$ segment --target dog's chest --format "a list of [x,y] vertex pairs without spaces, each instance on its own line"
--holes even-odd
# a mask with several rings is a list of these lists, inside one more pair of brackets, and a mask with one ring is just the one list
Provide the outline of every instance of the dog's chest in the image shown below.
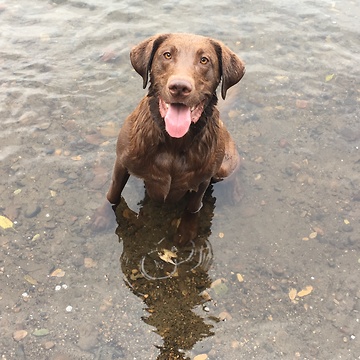
[[210,179],[214,174],[214,164],[190,153],[189,151],[180,151],[176,153],[165,151],[157,151],[151,157],[150,153],[146,161],[142,160],[132,161],[128,168],[129,172],[133,175],[143,179],[149,196],[155,200],[160,201],[175,201],[182,197],[188,191],[196,191],[201,183],[207,179]]

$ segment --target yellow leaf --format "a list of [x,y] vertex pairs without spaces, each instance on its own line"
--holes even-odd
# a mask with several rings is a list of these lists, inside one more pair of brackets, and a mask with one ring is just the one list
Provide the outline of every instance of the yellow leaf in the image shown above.
[[297,295],[297,290],[295,288],[291,288],[288,295],[289,295],[289,297],[291,301],[295,300],[295,299]]
[[312,292],[313,288],[312,286],[306,286],[305,288],[298,292],[297,296],[299,297],[303,297],[310,294]]
[[331,81],[334,77],[335,74],[330,74],[325,77],[325,81],[327,82]]
[[239,273],[237,273],[236,277],[237,275],[237,280],[240,282],[244,282],[243,276]]
[[171,264],[176,265],[172,259],[177,257],[177,254],[169,250],[165,249],[163,249],[161,253],[160,251],[158,254],[160,258],[161,259],[166,262]]
[[2,229],[12,228],[13,226],[13,222],[11,220],[4,216],[0,216],[0,227],[4,228]]

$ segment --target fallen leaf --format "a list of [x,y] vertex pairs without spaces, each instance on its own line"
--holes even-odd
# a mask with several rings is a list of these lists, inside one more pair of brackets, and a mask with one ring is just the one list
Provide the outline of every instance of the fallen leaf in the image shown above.
[[299,297],[303,297],[310,294],[312,292],[313,288],[311,285],[309,286],[307,286],[303,289],[297,293],[298,298]]
[[36,241],[40,239],[41,237],[41,235],[39,234],[35,234],[32,239],[31,241]]
[[295,288],[291,288],[288,295],[291,301],[294,301],[297,295],[297,290]]
[[159,257],[164,261],[171,264],[176,265],[172,259],[177,257],[177,254],[169,250],[165,249],[164,249],[160,252],[158,252]]
[[318,235],[316,231],[315,231],[311,233],[310,232],[309,237],[311,239],[315,239],[317,236]]
[[327,82],[331,81],[334,77],[335,74],[330,74],[325,77],[325,81]]
[[207,360],[208,358],[207,354],[198,354],[200,355],[196,355],[194,358],[194,360]]
[[4,216],[0,216],[0,227],[2,227],[4,229],[12,228],[13,226],[13,222],[11,220]]
[[210,285],[210,287],[216,294],[217,295],[221,296],[225,295],[228,291],[228,288],[226,284],[224,279],[221,278],[216,280]]
[[33,285],[37,285],[38,284],[37,280],[32,277],[29,275],[25,275],[24,278],[27,282]]
[[56,277],[64,277],[65,273],[66,272],[59,268],[55,270],[51,273],[51,275],[49,276]]
[[40,337],[45,336],[49,334],[49,330],[44,328],[40,329],[38,329],[33,332],[32,334],[37,337]]
[[72,160],[75,161],[80,161],[81,159],[81,155],[79,155],[71,157]]
[[244,280],[243,276],[239,273],[235,276],[237,276],[237,280],[240,282],[243,282]]

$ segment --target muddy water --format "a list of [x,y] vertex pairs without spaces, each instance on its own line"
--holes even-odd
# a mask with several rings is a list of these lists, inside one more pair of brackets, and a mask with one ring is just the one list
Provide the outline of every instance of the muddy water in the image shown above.
[[[219,2],[162,1],[158,3],[131,1],[19,1],[0,2],[0,113],[2,125],[0,131],[0,197],[1,225],[9,229],[0,228],[0,352],[3,359],[203,359],[360,359],[360,218],[359,23],[360,9],[357,1],[267,1]],[[243,160],[242,172],[243,198],[237,205],[225,200],[223,190],[215,186],[207,195],[202,212],[198,242],[179,253],[175,264],[159,260],[159,253],[173,249],[168,237],[179,211],[177,207],[163,207],[144,201],[142,184],[134,180],[129,181],[118,216],[121,223],[104,233],[91,233],[91,213],[103,202],[115,156],[116,136],[122,121],[144,94],[141,80],[131,68],[128,58],[130,47],[156,32],[197,32],[217,38],[235,51],[247,64],[246,76],[221,105],[223,119],[236,141]]]

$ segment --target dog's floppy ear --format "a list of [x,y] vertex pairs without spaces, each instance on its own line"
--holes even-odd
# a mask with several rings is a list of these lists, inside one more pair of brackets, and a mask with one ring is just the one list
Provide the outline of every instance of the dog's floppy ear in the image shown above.
[[133,67],[139,75],[141,75],[143,79],[143,88],[145,89],[147,85],[149,73],[151,69],[152,62],[156,51],[160,45],[168,36],[166,33],[161,35],[157,35],[149,38],[143,41],[139,44],[137,46],[133,47],[130,53],[130,59]]
[[226,46],[220,42],[214,41],[213,43],[215,47],[218,56],[220,71],[222,78],[221,94],[223,99],[225,99],[227,90],[234,85],[239,82],[245,73],[245,65],[241,59]]

